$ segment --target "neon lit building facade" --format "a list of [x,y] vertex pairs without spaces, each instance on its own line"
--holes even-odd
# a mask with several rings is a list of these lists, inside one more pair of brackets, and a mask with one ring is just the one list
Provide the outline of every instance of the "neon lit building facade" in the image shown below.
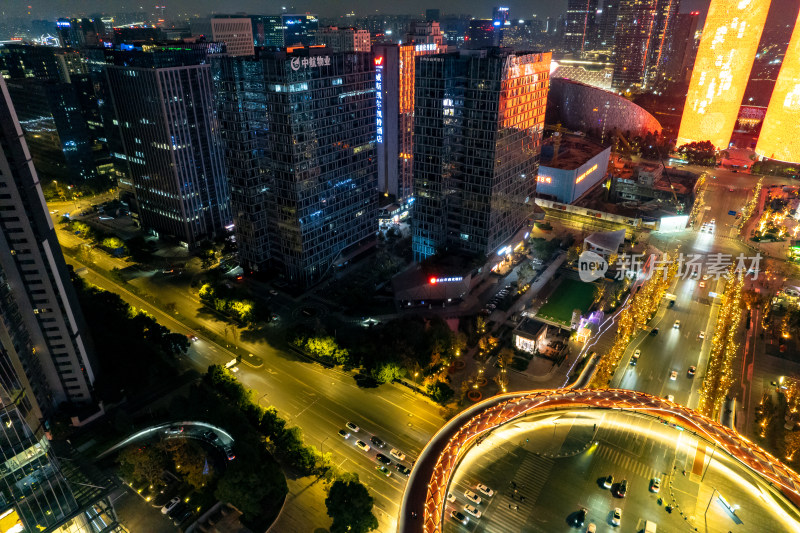
[[696,141],[711,141],[717,148],[725,148],[730,140],[759,43],[771,0],[712,0],[707,16],[695,62],[677,141],[677,146]]
[[771,159],[795,163],[800,163],[800,17],[798,17],[771,98],[756,147],[756,154]]

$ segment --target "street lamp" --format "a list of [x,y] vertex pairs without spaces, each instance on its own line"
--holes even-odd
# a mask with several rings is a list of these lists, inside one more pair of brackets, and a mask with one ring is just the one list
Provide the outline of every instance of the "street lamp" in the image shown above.
[[416,390],[417,384],[417,379],[419,372],[414,372],[414,386]]

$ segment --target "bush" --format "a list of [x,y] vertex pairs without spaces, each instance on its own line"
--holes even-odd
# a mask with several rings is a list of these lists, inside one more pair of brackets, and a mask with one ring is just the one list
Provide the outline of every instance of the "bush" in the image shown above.
[[427,391],[433,400],[441,404],[446,404],[454,396],[455,392],[445,383],[441,382],[437,382],[428,386]]

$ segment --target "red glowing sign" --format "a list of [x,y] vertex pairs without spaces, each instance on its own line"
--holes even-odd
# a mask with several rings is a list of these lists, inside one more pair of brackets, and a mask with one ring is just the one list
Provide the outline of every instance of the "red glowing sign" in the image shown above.
[[432,284],[436,284],[438,280],[437,279],[436,277],[431,277],[429,281],[431,285]]
[[376,57],[374,60],[374,64],[377,66],[379,66],[383,64],[383,56],[379,56],[381,57]]

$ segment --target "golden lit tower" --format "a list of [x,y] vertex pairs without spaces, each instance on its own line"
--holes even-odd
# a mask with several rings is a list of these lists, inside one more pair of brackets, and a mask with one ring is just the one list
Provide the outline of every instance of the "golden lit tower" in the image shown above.
[[733,131],[770,4],[770,0],[711,0],[695,62],[677,141],[677,146],[696,141],[710,141],[718,148],[726,148]]
[[768,107],[757,144],[756,149],[757,154],[766,158],[795,163],[800,163],[800,15],[794,28]]

